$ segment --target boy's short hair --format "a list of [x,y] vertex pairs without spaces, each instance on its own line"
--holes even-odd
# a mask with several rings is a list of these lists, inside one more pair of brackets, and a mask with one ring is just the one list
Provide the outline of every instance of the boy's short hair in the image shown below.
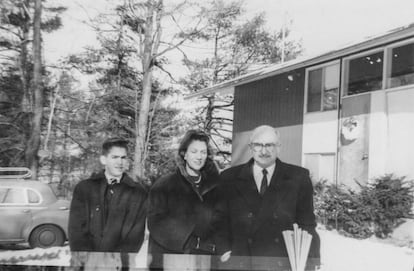
[[128,150],[128,141],[122,138],[118,137],[113,137],[115,138],[110,138],[104,141],[103,145],[102,146],[102,155],[106,156],[113,147],[117,147],[124,148],[127,152]]

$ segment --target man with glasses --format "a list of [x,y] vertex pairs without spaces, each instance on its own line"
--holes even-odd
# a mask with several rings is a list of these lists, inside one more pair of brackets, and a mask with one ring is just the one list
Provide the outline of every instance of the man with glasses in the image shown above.
[[[306,231],[312,235],[312,243],[308,257],[319,258],[319,237],[315,229],[316,225],[313,204],[313,189],[308,170],[297,166],[285,163],[278,159],[281,145],[279,132],[270,126],[265,125],[255,128],[251,135],[249,146],[252,157],[247,163],[233,167],[222,172],[221,177],[224,196],[227,200],[231,249],[231,256],[249,256],[288,257],[287,250],[282,234],[283,230],[292,230],[294,223],[298,224],[299,228]],[[249,263],[254,265],[251,261],[253,257],[235,257],[249,259]],[[256,266],[251,266],[253,271]]]

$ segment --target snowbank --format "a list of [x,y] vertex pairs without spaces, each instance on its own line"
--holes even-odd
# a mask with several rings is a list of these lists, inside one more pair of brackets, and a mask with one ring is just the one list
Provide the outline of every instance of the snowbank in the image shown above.
[[[321,271],[413,271],[414,263],[414,249],[406,247],[401,247],[390,244],[385,244],[379,240],[371,239],[361,240],[345,237],[340,235],[334,231],[329,231],[322,229],[318,229],[321,239],[321,260],[322,264]],[[68,246],[45,249],[34,249],[11,251],[12,250],[0,252],[0,264],[44,265],[53,266],[68,266],[70,262],[70,254]],[[135,256],[134,261],[135,267],[146,267],[147,243],[146,241],[139,254]]]
[[373,271],[413,271],[414,263],[414,250],[406,247],[400,247],[390,244],[385,244],[374,239],[359,240],[342,236],[334,231],[318,230],[321,238],[321,259],[323,271]]

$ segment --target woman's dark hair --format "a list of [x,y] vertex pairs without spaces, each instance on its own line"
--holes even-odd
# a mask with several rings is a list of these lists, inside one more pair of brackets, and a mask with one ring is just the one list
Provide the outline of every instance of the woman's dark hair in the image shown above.
[[102,155],[106,156],[113,147],[117,147],[124,148],[127,152],[128,150],[128,141],[122,138],[118,138],[118,137],[116,138],[110,138],[106,140],[105,141],[102,146]]
[[180,157],[184,159],[184,157],[189,145],[194,141],[201,141],[206,143],[207,147],[207,153],[209,157],[211,154],[211,150],[209,146],[209,138],[207,134],[202,131],[198,130],[190,130],[188,131],[187,131],[183,138],[182,138],[178,149],[178,153]]

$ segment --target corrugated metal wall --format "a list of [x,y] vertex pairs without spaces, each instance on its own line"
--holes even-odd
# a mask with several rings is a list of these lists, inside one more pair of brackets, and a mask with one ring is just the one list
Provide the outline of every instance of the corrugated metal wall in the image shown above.
[[240,86],[236,86],[235,91],[234,122],[233,131],[236,133],[250,130],[261,124],[268,124],[277,127],[289,126],[302,124],[303,120],[303,110],[304,90],[305,70],[303,68],[246,84]]
[[282,144],[280,158],[287,162],[300,165],[302,154],[302,132],[304,101],[304,91],[305,69],[303,68],[235,87],[235,100],[234,111],[233,136],[233,147],[232,164],[235,165],[246,162],[250,155],[247,147],[249,136],[249,132],[257,126],[265,124],[280,128]]

